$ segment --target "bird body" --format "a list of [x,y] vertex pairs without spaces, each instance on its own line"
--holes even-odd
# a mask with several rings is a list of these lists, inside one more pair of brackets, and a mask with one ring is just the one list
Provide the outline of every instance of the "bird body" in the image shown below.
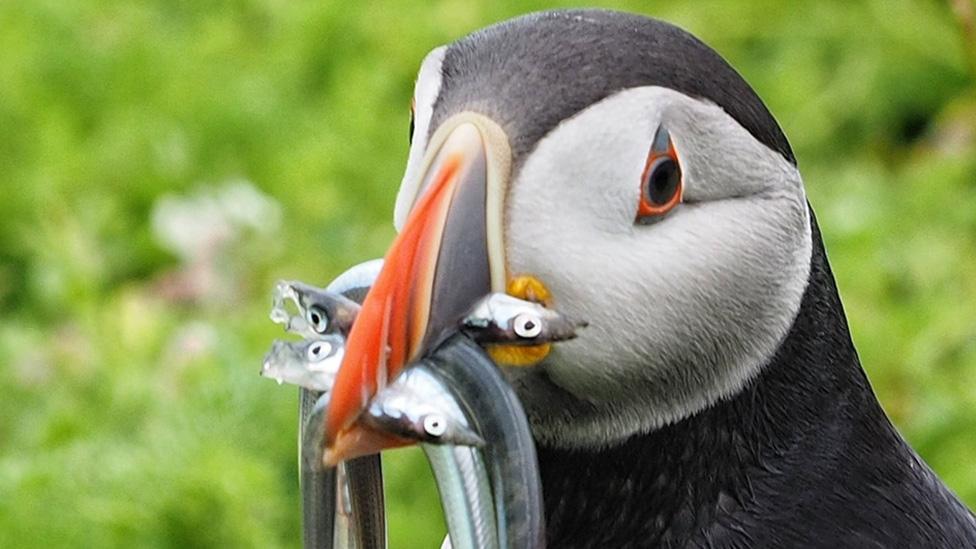
[[[500,364],[522,402],[537,443],[550,547],[976,547],[976,519],[900,437],[882,410],[859,363],[813,211],[788,140],[757,94],[719,55],[682,29],[654,19],[604,10],[570,10],[533,14],[491,26],[429,53],[418,72],[411,151],[393,217],[400,233],[363,305],[381,311],[370,324],[358,319],[335,387],[351,397],[329,408],[336,434],[350,439],[362,407],[404,364],[394,343],[410,339],[419,355],[436,347],[437,336],[456,323],[476,300],[521,276],[541,281],[557,310],[589,324],[573,339],[555,344],[533,366]],[[427,274],[423,284],[404,277],[406,271]],[[433,197],[441,202],[436,214],[426,212]]]

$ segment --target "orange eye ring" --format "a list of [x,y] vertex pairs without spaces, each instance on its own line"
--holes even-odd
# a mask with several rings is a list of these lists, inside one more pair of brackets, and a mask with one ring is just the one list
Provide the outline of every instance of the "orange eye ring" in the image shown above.
[[641,191],[637,214],[637,222],[652,222],[669,212],[682,201],[683,189],[683,178],[675,149],[666,130],[660,128],[655,136],[653,143],[649,152],[641,178]]

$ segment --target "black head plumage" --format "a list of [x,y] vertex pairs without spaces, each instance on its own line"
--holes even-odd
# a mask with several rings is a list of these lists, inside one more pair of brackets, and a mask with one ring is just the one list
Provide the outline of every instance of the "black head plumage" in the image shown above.
[[510,137],[516,168],[542,137],[565,119],[608,96],[630,87],[661,86],[717,104],[760,141],[795,164],[794,154],[782,130],[756,93],[724,59],[694,36],[669,23],[637,15],[605,10],[588,9],[535,13],[490,26],[457,41],[448,48],[442,65],[443,81],[430,128],[437,128],[444,120],[462,110],[476,110],[500,123]]

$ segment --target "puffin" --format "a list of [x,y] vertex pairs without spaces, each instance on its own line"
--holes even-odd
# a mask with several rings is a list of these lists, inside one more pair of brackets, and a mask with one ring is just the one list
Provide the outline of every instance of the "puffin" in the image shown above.
[[492,25],[430,52],[422,62],[415,85],[409,156],[393,213],[397,235],[353,325],[325,419],[327,452],[332,462],[384,448],[383,438],[363,433],[355,421],[370,399],[404,368],[448,339],[469,307],[489,292],[502,292],[549,306],[589,325],[574,340],[531,346],[486,346],[521,400],[536,443],[546,521],[546,541],[549,547],[976,547],[976,518],[903,439],[883,411],[860,364],[817,223],[787,137],[756,93],[721,56],[683,29],[650,17],[607,10],[579,9],[534,13]]

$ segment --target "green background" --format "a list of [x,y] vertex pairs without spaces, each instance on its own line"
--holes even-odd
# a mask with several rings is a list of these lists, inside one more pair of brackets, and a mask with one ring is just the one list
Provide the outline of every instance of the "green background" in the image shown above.
[[[296,462],[296,390],[258,377],[261,357],[281,331],[267,319],[273,282],[282,277],[322,284],[352,264],[382,255],[393,234],[390,214],[407,152],[408,110],[416,68],[427,51],[486,24],[562,2],[320,2],[276,0],[83,2],[67,0],[0,1],[0,546],[296,547],[300,544]],[[688,28],[730,60],[763,97],[790,137],[821,225],[863,363],[885,408],[911,443],[969,505],[976,505],[976,52],[970,1],[913,0],[792,2],[788,1],[680,1],[598,3],[659,16]],[[437,547],[444,530],[425,463],[417,451],[403,450],[387,455],[392,547]]]

